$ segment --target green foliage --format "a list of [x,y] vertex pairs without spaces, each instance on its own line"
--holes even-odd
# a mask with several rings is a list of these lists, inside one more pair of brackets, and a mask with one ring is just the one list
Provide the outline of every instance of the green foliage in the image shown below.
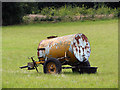
[[45,15],[49,15],[49,8],[47,7],[43,9],[42,8],[41,14]]
[[[118,16],[118,9],[114,8],[113,9],[109,7],[108,7],[103,3],[99,4],[97,8],[97,4],[95,4],[94,8],[89,8],[83,4],[82,7],[67,5],[65,5],[59,8],[51,7],[48,8],[48,7],[42,9],[40,14],[45,15],[49,16],[47,17],[52,17],[54,18],[54,16],[59,16],[57,17],[61,20],[60,21],[72,21],[80,20],[82,21],[88,19],[86,20],[90,19],[88,20],[94,19],[92,20],[101,19],[107,19],[112,18]],[[55,18],[56,21],[59,21],[59,20],[56,19],[58,18]],[[78,16],[77,17],[77,18],[74,17]]]
[[22,3],[22,8],[24,8],[24,13],[27,14],[36,14],[40,12],[40,10],[38,8],[38,3],[34,2],[26,2]]
[[95,13],[96,15],[95,9],[91,8],[87,9],[87,14],[91,16],[92,17],[94,17]]
[[69,6],[66,5],[60,8],[59,9],[58,11],[59,15],[57,16],[65,17],[66,16],[70,16],[74,14],[71,12],[72,8],[73,7]]
[[81,9],[80,7],[79,13],[83,15],[87,15],[87,11],[86,6],[85,8],[83,4]]
[[46,16],[50,17],[54,16],[56,11],[55,8],[51,7],[46,7],[42,9],[41,14],[44,15],[48,15]]
[[119,17],[118,16],[120,12],[120,8],[116,9],[115,7],[111,12],[115,17]]
[[75,8],[71,9],[71,13],[72,11],[73,15],[78,16],[80,15],[80,11],[79,13],[80,7],[73,7]]
[[103,7],[99,8],[96,10],[96,14],[100,15],[104,15],[102,14],[106,15],[111,13],[111,11],[110,13],[111,9],[107,7],[101,6]]
[[38,22],[39,20],[38,16],[37,18],[36,16],[34,19],[35,22]]
[[46,18],[40,18],[40,21],[46,21]]
[[30,17],[26,16],[23,17],[23,22],[26,23],[30,23],[31,21],[30,22]]
[[120,16],[120,8],[117,9],[118,14],[117,14],[119,18]]

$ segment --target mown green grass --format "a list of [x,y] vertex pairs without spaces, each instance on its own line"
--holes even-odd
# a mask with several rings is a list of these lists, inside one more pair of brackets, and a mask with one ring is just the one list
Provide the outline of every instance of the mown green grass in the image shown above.
[[[117,88],[118,86],[118,21],[119,20],[115,19],[113,20],[93,21],[80,22],[64,23],[55,23],[35,24],[25,25],[7,26],[2,28],[2,87],[5,88]],[[71,69],[64,70],[63,69],[61,74],[57,75],[44,74],[42,65],[38,67],[40,68],[38,69],[42,72],[38,74],[35,70],[31,71],[29,71],[25,69],[23,70],[19,69],[19,66],[26,65],[28,61],[31,61],[26,58],[30,56],[35,56],[35,59],[37,59],[37,47],[40,41],[44,39],[48,36],[54,35],[61,36],[72,34],[76,34],[77,33],[84,33],[88,38],[91,45],[91,54],[89,60],[91,64],[91,66],[97,66],[99,71],[95,74],[86,74],[72,73]]]

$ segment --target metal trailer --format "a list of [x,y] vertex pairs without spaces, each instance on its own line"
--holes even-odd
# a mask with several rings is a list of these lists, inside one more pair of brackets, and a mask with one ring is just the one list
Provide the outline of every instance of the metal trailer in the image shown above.
[[[87,37],[83,34],[82,33],[78,33],[78,34],[69,35],[60,37],[54,36],[47,37],[47,39],[41,41],[38,46],[37,53],[39,61],[35,61],[32,56],[31,58],[33,62],[28,63],[28,65],[26,66],[20,67],[21,69],[24,68],[28,68],[28,70],[36,69],[38,73],[38,69],[37,68],[39,64],[42,64],[43,66],[44,73],[60,73],[62,69],[67,69],[72,68],[73,73],[74,72],[85,73],[96,73],[97,69],[97,67],[90,67],[90,64],[88,60],[89,57],[91,52],[90,45],[90,44]],[[62,65],[69,65],[72,67],[62,67]]]

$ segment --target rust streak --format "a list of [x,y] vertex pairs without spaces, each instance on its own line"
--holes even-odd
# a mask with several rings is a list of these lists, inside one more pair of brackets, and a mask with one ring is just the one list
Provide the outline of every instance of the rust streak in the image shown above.
[[84,48],[82,48],[83,52],[83,56],[84,54]]
[[87,43],[87,38],[83,33],[82,36],[83,42],[85,40]]
[[89,46],[85,46],[85,49],[89,48]]
[[90,53],[88,50],[87,53]]
[[85,57],[84,58],[83,62],[88,59],[85,58]]
[[75,46],[75,43],[72,44]]
[[76,53],[78,51],[77,47],[76,49]]
[[76,39],[76,40],[79,45],[79,42],[80,36],[78,36],[74,38]]
[[76,43],[72,44],[76,47],[78,47],[74,44]]

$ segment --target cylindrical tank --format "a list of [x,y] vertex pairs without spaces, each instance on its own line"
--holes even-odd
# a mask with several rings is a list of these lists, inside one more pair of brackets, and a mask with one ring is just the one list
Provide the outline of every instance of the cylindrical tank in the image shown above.
[[[61,59],[58,60],[63,61],[66,59],[62,59],[63,56],[64,57],[68,57],[67,60],[70,63],[74,63],[87,61],[90,55],[91,49],[90,50],[90,45],[87,38],[84,34],[79,33],[77,34],[70,35],[59,37],[51,38],[44,40],[43,40],[39,43],[38,50],[38,57],[49,58],[61,58]],[[44,48],[43,50],[41,49]]]

